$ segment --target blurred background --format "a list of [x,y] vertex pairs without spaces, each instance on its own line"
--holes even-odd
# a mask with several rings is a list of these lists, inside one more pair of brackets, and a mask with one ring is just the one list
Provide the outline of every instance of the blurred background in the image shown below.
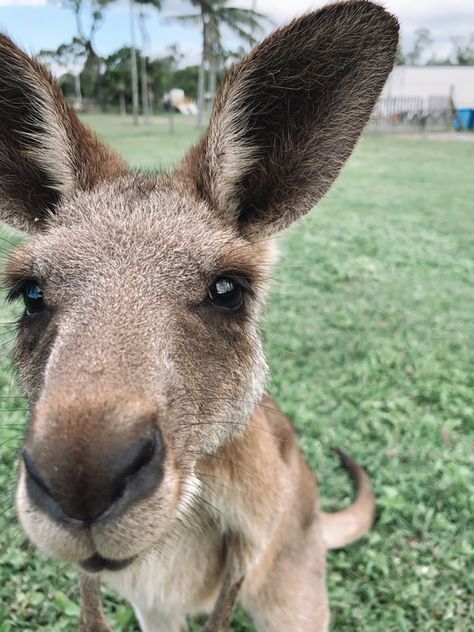
[[[474,627],[473,575],[474,427],[474,4],[471,0],[390,0],[384,4],[401,19],[401,42],[396,65],[362,139],[335,186],[314,211],[280,239],[280,259],[261,331],[271,371],[268,389],[295,422],[304,454],[318,474],[325,510],[335,510],[350,502],[351,486],[330,449],[335,445],[347,450],[371,472],[378,500],[378,522],[367,538],[354,546],[329,553],[328,578],[333,630],[375,632],[469,632]],[[0,29],[48,64],[66,96],[83,120],[136,167],[171,169],[203,132],[216,90],[226,68],[275,27],[324,2],[265,0],[0,0]],[[74,569],[43,558],[25,539],[15,518],[14,493],[18,456],[25,429],[26,406],[16,386],[10,351],[21,306],[2,305],[0,319],[0,488],[4,499],[0,506],[0,632],[45,630],[73,632],[77,627],[79,609]],[[139,631],[131,608],[110,592],[104,591],[107,613],[117,632]],[[238,610],[231,632],[253,632],[252,623]],[[0,251],[3,257],[20,238],[2,230]],[[191,620],[190,629],[199,630],[199,623]]]
[[[291,3],[264,0],[0,0],[0,25],[14,36],[17,42],[48,64],[69,101],[81,112],[96,110],[133,115],[135,123],[166,111],[196,117],[198,126],[203,124],[224,70],[274,27],[311,8],[318,7],[318,2],[295,0]],[[466,130],[474,127],[474,5],[470,0],[454,0],[448,3],[437,0],[414,3],[409,0],[391,0],[384,4],[399,16],[402,28],[401,43],[395,71],[373,116],[371,126],[413,130]]]

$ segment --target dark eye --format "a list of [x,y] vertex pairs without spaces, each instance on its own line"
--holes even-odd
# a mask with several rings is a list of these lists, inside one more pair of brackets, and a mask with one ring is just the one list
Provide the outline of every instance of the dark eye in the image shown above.
[[218,308],[231,311],[236,311],[243,305],[243,291],[241,286],[234,280],[228,277],[218,277],[209,288],[208,297],[211,303]]
[[44,304],[43,291],[36,283],[31,283],[26,285],[23,291],[23,297],[26,309],[27,316],[33,316],[41,312],[44,308]]

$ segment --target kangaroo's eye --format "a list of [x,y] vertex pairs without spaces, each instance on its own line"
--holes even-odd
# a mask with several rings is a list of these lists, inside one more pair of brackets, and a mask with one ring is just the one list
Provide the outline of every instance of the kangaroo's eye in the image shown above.
[[225,310],[236,311],[243,305],[243,291],[241,286],[237,282],[230,278],[226,277],[218,277],[210,287],[208,293],[208,297],[211,303],[216,307]]
[[44,304],[43,291],[37,284],[31,283],[26,285],[23,291],[23,297],[26,309],[27,316],[33,316],[44,310]]

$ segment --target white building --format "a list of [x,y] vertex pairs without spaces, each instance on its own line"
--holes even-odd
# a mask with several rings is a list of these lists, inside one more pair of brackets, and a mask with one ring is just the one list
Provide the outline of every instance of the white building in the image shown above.
[[424,97],[427,106],[430,97],[449,97],[451,91],[457,108],[474,108],[474,66],[397,66],[393,71],[384,89],[382,97]]

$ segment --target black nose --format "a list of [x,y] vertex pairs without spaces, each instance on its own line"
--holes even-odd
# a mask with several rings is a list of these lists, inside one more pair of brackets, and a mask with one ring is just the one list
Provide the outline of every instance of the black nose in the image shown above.
[[83,454],[74,449],[69,459],[62,458],[59,464],[44,463],[44,454],[40,449],[37,456],[35,450],[23,449],[23,458],[26,474],[26,487],[28,495],[33,504],[57,522],[70,525],[84,526],[119,515],[132,505],[150,495],[160,483],[163,475],[164,447],[161,432],[155,427],[147,438],[141,438],[126,447],[104,450],[85,449]]

